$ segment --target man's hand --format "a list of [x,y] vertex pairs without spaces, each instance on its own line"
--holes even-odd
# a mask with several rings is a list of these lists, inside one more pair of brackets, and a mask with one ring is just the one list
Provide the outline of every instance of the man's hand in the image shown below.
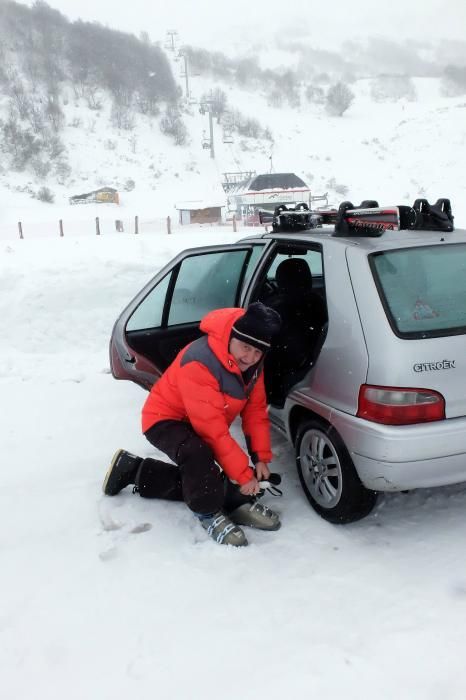
[[240,486],[240,492],[242,495],[249,496],[256,495],[260,490],[259,484],[257,479],[254,476],[250,481]]
[[259,462],[255,465],[255,469],[257,480],[259,481],[268,479],[270,475],[270,470],[267,464],[263,462]]

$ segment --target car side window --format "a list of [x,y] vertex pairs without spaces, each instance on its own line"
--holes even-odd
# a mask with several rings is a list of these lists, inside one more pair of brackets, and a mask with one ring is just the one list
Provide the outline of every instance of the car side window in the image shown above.
[[249,256],[250,249],[203,254],[186,258],[181,265],[176,282],[169,314],[168,322],[169,326],[185,323],[197,322],[208,312],[216,308],[233,307],[237,302],[239,286],[246,260]]
[[164,310],[169,292],[172,275],[177,275],[172,295],[169,300],[168,326],[198,322],[208,311],[218,308],[235,306],[238,302],[240,284],[245,274],[252,274],[253,262],[246,267],[246,263],[250,260],[253,249],[249,246],[243,249],[225,250],[191,255],[183,259],[179,266],[165,276],[146,296],[132,314],[127,322],[126,331],[138,331],[158,328],[162,327],[164,320]]
[[314,277],[322,277],[323,272],[322,263],[322,255],[320,251],[308,249],[298,256],[291,254],[291,255],[287,252],[279,252],[272,262],[267,273],[267,279],[275,279],[276,271],[282,261],[291,257],[298,257],[306,261],[313,276]]
[[126,328],[128,332],[160,327],[162,323],[162,316],[166,297],[171,276],[170,272],[159,282],[145,298],[132,314],[127,323]]

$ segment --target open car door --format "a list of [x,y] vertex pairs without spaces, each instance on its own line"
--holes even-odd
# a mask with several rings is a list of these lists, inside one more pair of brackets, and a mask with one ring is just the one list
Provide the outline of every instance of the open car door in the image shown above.
[[185,345],[200,336],[199,322],[206,313],[216,308],[242,306],[244,297],[244,291],[254,270],[256,261],[264,251],[264,243],[257,245],[244,243],[204,247],[187,250],[181,253],[157,274],[141,291],[125,309],[115,323],[110,343],[110,360],[112,373],[115,378],[132,380],[148,390]]

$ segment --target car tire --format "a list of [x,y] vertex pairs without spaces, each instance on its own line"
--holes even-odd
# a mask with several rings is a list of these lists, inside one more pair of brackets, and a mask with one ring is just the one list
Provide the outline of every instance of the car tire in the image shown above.
[[377,493],[369,490],[362,485],[350,456],[340,436],[333,427],[318,419],[305,421],[300,425],[295,442],[298,474],[305,494],[314,510],[324,519],[335,524],[343,524],[360,520],[370,513],[374,507],[377,499]]

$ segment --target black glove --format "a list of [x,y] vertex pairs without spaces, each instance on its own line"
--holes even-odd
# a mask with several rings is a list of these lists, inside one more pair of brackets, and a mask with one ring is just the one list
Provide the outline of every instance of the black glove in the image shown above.
[[281,475],[277,473],[270,473],[270,474],[267,480],[259,481],[259,485],[262,492],[268,491],[271,495],[278,496],[282,496],[282,491],[278,487],[281,482]]

